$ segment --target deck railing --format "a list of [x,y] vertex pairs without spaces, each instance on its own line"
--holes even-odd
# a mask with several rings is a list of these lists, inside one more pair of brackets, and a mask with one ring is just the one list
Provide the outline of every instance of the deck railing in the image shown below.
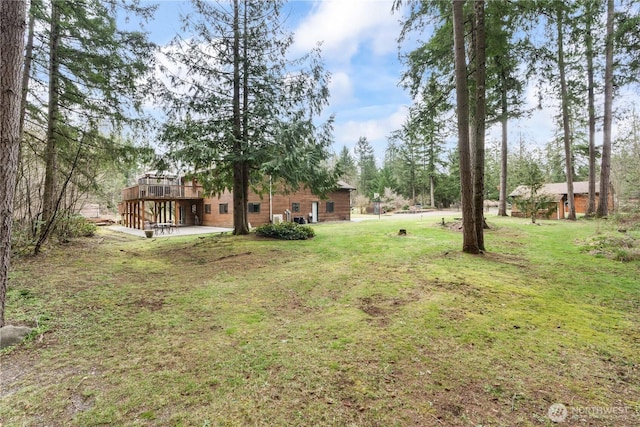
[[162,199],[195,199],[203,197],[203,190],[201,186],[193,186],[148,184],[141,184],[125,188],[122,192],[122,197],[124,201],[129,200],[134,200],[145,199],[149,200]]

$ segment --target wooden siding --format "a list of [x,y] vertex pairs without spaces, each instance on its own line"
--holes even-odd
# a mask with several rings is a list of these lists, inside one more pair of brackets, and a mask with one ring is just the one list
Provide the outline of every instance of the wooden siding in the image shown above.
[[[232,193],[228,192],[224,192],[218,197],[213,198],[211,197],[205,197],[203,200],[203,206],[202,225],[209,226],[226,227],[233,228],[233,200]],[[219,206],[221,204],[227,204],[228,208],[227,213],[220,213]],[[211,212],[207,214],[204,210],[205,205],[211,205]]]
[[[328,194],[326,199],[322,199],[318,196],[313,194],[309,189],[302,189],[296,192],[288,194],[272,194],[272,201],[273,215],[284,215],[285,209],[291,211],[291,220],[295,217],[304,217],[306,221],[312,210],[312,202],[318,202],[318,222],[333,221],[350,221],[350,194],[348,190],[339,190]],[[211,214],[204,213],[202,217],[202,225],[226,227],[233,227],[233,201],[231,192],[226,192],[216,198],[204,197],[203,205],[211,204]],[[269,200],[269,194],[259,195],[250,190],[248,199],[248,203],[260,203],[260,212],[248,212],[248,220],[252,227],[270,223]],[[219,208],[220,203],[228,205],[228,213],[221,214]],[[328,212],[327,205],[332,202],[334,208],[333,212]],[[299,204],[299,212],[293,212],[293,203]]]
[[[548,219],[564,219],[568,214],[568,207],[566,204],[566,194],[561,200],[555,203],[556,207]],[[574,194],[574,201],[576,212],[576,214],[586,214],[588,202],[588,194]],[[515,203],[512,206],[511,216],[516,217],[523,217],[524,215],[518,209]],[[609,209],[613,210],[613,198],[610,192],[609,197]],[[598,201],[598,193],[596,193],[596,205]],[[536,217],[544,219],[543,214]]]
[[[142,229],[146,221],[155,221],[164,222],[170,220],[177,224],[187,226],[200,225],[233,228],[233,198],[231,192],[225,192],[217,197],[203,197],[203,188],[196,183],[181,186],[165,185],[156,185],[155,181],[151,184],[143,183],[123,190],[123,202],[120,202],[119,209],[124,225]],[[350,190],[344,187],[329,194],[324,200],[307,189],[301,188],[296,192],[285,194],[275,184],[272,199],[272,212],[270,212],[269,194],[258,194],[250,190],[248,203],[260,203],[259,212],[248,212],[248,221],[252,227],[269,223],[271,219],[270,214],[281,215],[286,220],[285,209],[291,212],[291,220],[297,217],[301,217],[308,221],[313,208],[313,204],[317,203],[317,221],[349,221],[351,209],[350,200]],[[162,206],[162,216],[155,215],[150,212],[145,213],[152,207]],[[300,209],[294,213],[294,204]],[[226,209],[221,209],[219,205],[226,205]],[[333,212],[328,208],[333,205]],[[169,211],[164,207],[169,205]]]

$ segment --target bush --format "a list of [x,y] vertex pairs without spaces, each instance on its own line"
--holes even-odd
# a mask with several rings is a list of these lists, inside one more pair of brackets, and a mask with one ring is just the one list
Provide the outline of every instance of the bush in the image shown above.
[[57,235],[61,242],[66,242],[73,238],[82,237],[90,237],[94,235],[97,229],[96,225],[80,215],[69,215],[61,218],[56,231]]
[[630,235],[630,234],[607,235],[603,235],[597,236],[585,242],[581,248],[582,252],[587,252],[595,256],[604,257],[618,261],[624,262],[628,262],[640,260],[640,250],[638,247],[639,240]]
[[261,226],[256,229],[256,236],[267,237],[286,240],[305,240],[314,237],[315,233],[312,227],[291,222],[284,222],[277,224],[268,224]]
[[32,252],[35,238],[35,230],[36,224],[30,221],[17,219],[14,219],[13,223],[11,241],[11,250],[13,255],[26,255]]

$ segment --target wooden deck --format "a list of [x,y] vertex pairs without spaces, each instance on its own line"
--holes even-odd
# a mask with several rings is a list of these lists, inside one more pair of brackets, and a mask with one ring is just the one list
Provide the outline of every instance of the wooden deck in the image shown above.
[[176,200],[199,199],[203,199],[203,190],[201,186],[194,186],[151,184],[139,184],[126,188],[122,191],[123,201],[146,200]]

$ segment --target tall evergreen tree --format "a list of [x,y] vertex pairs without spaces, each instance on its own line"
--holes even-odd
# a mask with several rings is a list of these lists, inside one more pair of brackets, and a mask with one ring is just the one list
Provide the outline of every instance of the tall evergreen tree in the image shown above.
[[5,325],[5,305],[11,253],[11,236],[13,220],[14,195],[17,172],[20,138],[21,70],[23,60],[26,8],[26,1],[16,1],[0,1],[0,328]]
[[437,182],[438,182],[435,188],[435,194],[436,204],[440,204],[444,207],[449,207],[454,204],[458,203],[461,199],[460,176],[460,169],[459,154],[457,150],[453,149],[446,152],[445,161],[445,172],[440,174],[436,178]]
[[445,134],[445,114],[449,112],[451,107],[447,99],[447,94],[441,92],[440,87],[434,79],[430,79],[424,94],[422,102],[417,102],[410,107],[407,119],[400,129],[394,132],[391,137],[396,153],[397,162],[392,166],[396,169],[402,185],[405,189],[402,193],[418,204],[418,195],[421,195],[421,203],[426,205],[424,197],[428,197],[430,206],[435,205],[435,180],[438,166],[442,163],[441,156]]
[[[514,51],[516,30],[515,7],[499,2],[492,2],[487,5],[483,2],[462,2],[463,25],[466,29],[464,38],[469,38],[469,43],[465,42],[465,63],[469,96],[475,101],[469,104],[471,142],[473,146],[471,164],[475,172],[473,193],[477,195],[474,199],[477,206],[473,215],[478,225],[476,231],[483,247],[483,228],[478,226],[484,223],[482,215],[484,192],[483,173],[485,124],[500,120],[503,126],[503,162],[502,173],[504,180],[502,195],[502,214],[506,214],[506,199],[507,117],[521,117],[522,85],[517,78],[518,65]],[[414,31],[421,32],[427,24],[434,25],[433,33],[428,40],[404,56],[408,68],[402,77],[402,83],[416,99],[424,95],[425,82],[435,78],[443,93],[450,93],[454,87],[453,51],[451,2],[428,2],[395,0],[394,11],[406,3],[409,7],[399,39],[400,44]],[[455,79],[456,94],[459,80]],[[486,75],[497,76],[487,80]],[[486,66],[488,71],[483,71]]]
[[420,167],[422,163],[422,154],[419,140],[417,135],[415,123],[409,120],[403,124],[402,128],[394,133],[391,138],[397,145],[395,146],[396,172],[400,178],[401,186],[404,189],[403,194],[410,199],[412,203],[417,204],[420,184],[419,180],[420,176]]
[[339,178],[353,186],[356,182],[358,172],[356,163],[348,148],[345,146],[343,146],[336,159],[336,169],[340,174]]
[[499,194],[498,198],[499,202],[498,215],[507,216],[508,144],[508,127],[509,119],[523,117],[527,112],[523,110],[524,100],[524,84],[522,76],[519,70],[521,51],[521,40],[517,40],[516,34],[522,23],[523,18],[511,4],[504,2],[492,2],[486,3],[487,69],[487,119],[488,123],[500,122],[501,130]]
[[614,87],[622,87],[631,84],[637,84],[640,80],[640,11],[636,0],[621,0],[614,3],[614,23],[613,30],[614,38],[613,42],[616,72],[614,76],[615,80]]
[[[561,139],[563,148],[564,174],[568,189],[567,199],[569,208],[568,219],[576,220],[576,212],[573,192],[574,168],[573,164],[575,132],[581,118],[579,105],[585,105],[584,95],[587,90],[581,85],[584,77],[582,68],[578,65],[580,57],[577,44],[566,43],[577,24],[575,17],[578,5],[574,3],[570,3],[545,0],[540,2],[525,3],[523,8],[526,16],[532,24],[531,36],[530,40],[533,46],[531,52],[532,64],[529,65],[530,72],[527,77],[537,78],[541,88],[548,88],[553,98],[557,99],[560,107],[558,123],[561,133]],[[544,24],[545,33],[540,32],[538,23]],[[537,34],[539,38],[533,38]]]
[[233,191],[234,234],[248,234],[247,201],[250,182],[257,183],[265,173],[282,179],[294,187],[307,183],[318,193],[328,192],[335,183],[335,177],[324,166],[329,154],[328,148],[332,141],[332,119],[318,128],[313,120],[326,104],[328,96],[328,77],[317,49],[295,61],[288,60],[287,52],[293,42],[293,35],[283,29],[281,11],[282,1],[267,2],[244,0],[234,0],[229,4],[193,0],[193,13],[183,17],[186,37],[176,36],[167,54],[177,66],[186,69],[185,75],[170,75],[170,87],[164,91],[169,118],[164,127],[163,138],[171,152],[172,160],[191,165],[193,172],[209,192]]
[[480,253],[475,225],[474,215],[472,170],[469,135],[469,95],[467,87],[467,67],[465,52],[464,0],[452,0],[453,6],[453,27],[455,59],[456,105],[458,129],[458,149],[460,160],[461,197],[463,224],[463,252],[475,254]]
[[372,198],[377,190],[377,170],[373,147],[365,136],[361,136],[357,142],[354,149],[357,159],[359,171],[359,184],[358,193],[370,198]]
[[609,209],[610,187],[611,153],[611,136],[613,116],[612,108],[613,100],[613,81],[614,65],[613,61],[614,51],[614,0],[607,0],[607,7],[605,58],[604,99],[603,136],[603,140],[601,164],[599,200],[597,210],[597,216],[602,217],[608,215]]
[[568,220],[576,220],[576,213],[573,188],[572,138],[569,108],[569,93],[566,74],[566,67],[564,46],[565,26],[565,21],[567,18],[567,14],[562,3],[555,5],[555,19],[557,50],[557,64],[560,82],[560,96],[562,120],[565,161],[565,170],[567,187],[568,213]]
[[404,168],[401,160],[399,147],[401,143],[396,137],[397,132],[395,132],[388,138],[383,161],[383,168],[388,175],[392,186],[389,188],[393,191],[401,195],[405,198],[408,198],[408,192],[403,177]]
[[586,215],[594,215],[596,208],[596,148],[595,144],[596,122],[595,97],[595,69],[594,60],[596,56],[595,48],[594,33],[597,31],[593,28],[596,23],[599,16],[599,8],[600,2],[596,0],[585,0],[584,5],[584,30],[583,34],[585,45],[585,52],[587,83],[588,132],[589,146],[589,154],[588,199],[586,210]]
[[29,12],[35,24],[37,44],[29,47],[33,50],[26,62],[32,65],[29,84],[29,94],[26,99],[24,124],[29,126],[29,132],[24,138],[45,140],[42,155],[45,165],[44,189],[39,234],[34,250],[36,254],[54,229],[68,197],[66,189],[71,185],[97,185],[94,160],[108,155],[113,159],[129,150],[129,144],[123,145],[121,135],[125,127],[130,131],[145,123],[141,118],[142,102],[148,91],[142,80],[152,61],[153,45],[149,43],[145,34],[139,31],[125,31],[117,27],[118,18],[131,15],[149,18],[155,7],[119,0],[69,0],[33,1]]
[[485,250],[483,231],[486,225],[484,218],[484,185],[485,151],[486,109],[486,41],[485,18],[485,1],[477,0],[474,3],[474,35],[474,81],[475,85],[474,96],[475,109],[474,128],[475,134],[473,152],[473,197],[475,228],[477,236],[477,243],[480,250]]

